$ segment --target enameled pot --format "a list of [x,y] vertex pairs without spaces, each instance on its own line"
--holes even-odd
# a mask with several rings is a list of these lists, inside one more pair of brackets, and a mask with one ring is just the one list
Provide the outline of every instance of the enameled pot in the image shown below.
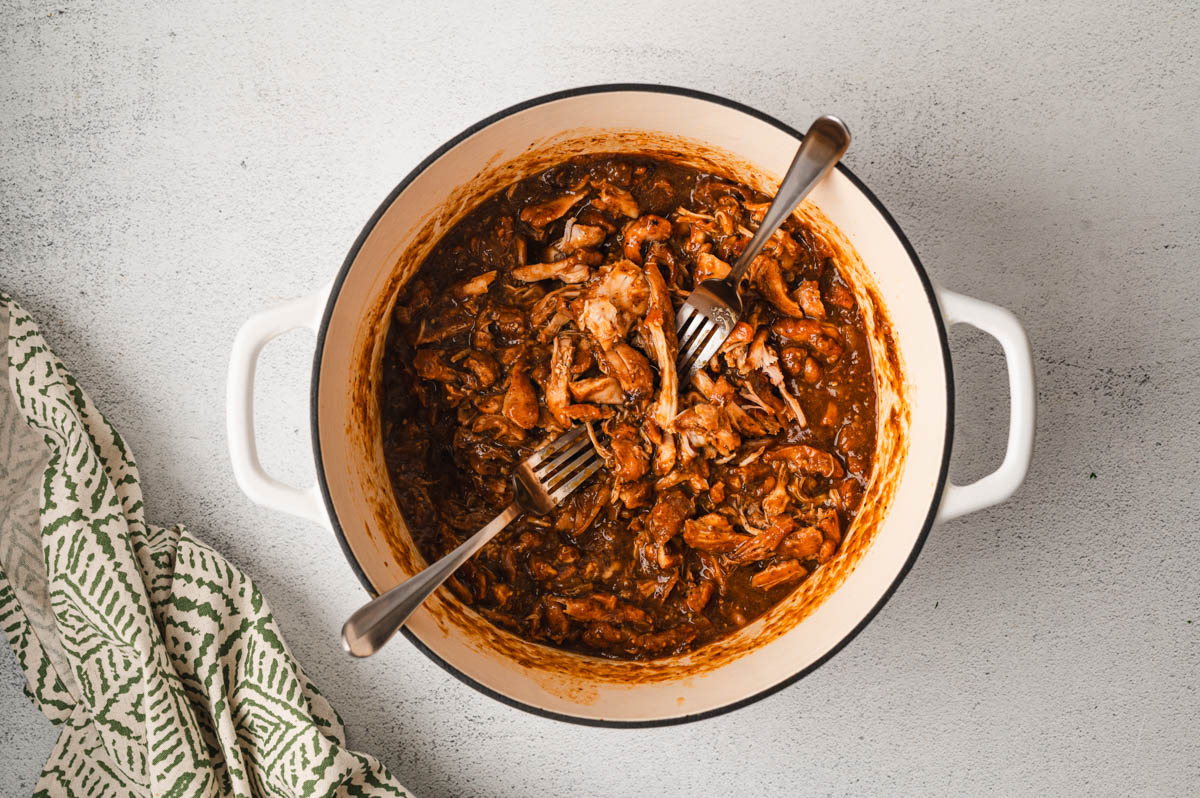
[[[908,241],[877,198],[841,164],[798,210],[839,252],[838,264],[855,290],[869,327],[879,400],[875,473],[859,516],[834,560],[814,573],[784,602],[734,635],[691,654],[648,662],[618,662],[572,654],[528,643],[488,624],[445,589],[429,600],[404,630],[410,641],[456,676],[504,702],[545,715],[584,723],[635,726],[694,720],[744,705],[795,681],[830,658],[870,621],[909,570],[932,524],[1003,501],[1020,485],[1030,462],[1034,425],[1034,387],[1029,344],[1020,323],[1005,309],[933,286]],[[369,594],[385,591],[422,568],[391,490],[381,448],[376,391],[383,345],[395,295],[446,229],[483,197],[517,179],[578,153],[625,151],[653,152],[723,172],[770,194],[795,152],[800,133],[765,114],[724,99],[688,90],[648,85],[612,85],[578,89],[537,98],[500,112],[456,136],[416,167],[378,207],[329,287],[251,318],[235,338],[228,385],[228,430],[235,477],[252,501],[331,527]],[[310,327],[317,335],[311,390],[312,437],[319,483],[302,490],[268,477],[258,462],[254,441],[252,387],[256,357],[269,339],[296,327]],[[1011,402],[1007,451],[1000,469],[971,485],[955,486],[946,479],[953,435],[953,383],[946,327],[961,321],[997,337],[1006,354]]]

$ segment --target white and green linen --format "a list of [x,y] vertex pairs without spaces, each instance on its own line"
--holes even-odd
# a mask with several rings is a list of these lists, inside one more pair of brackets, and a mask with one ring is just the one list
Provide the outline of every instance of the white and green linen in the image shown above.
[[36,796],[402,796],[405,790],[374,758],[345,749],[344,728],[335,711],[306,677],[284,643],[263,596],[243,573],[179,526],[157,527],[145,523],[137,470],[130,451],[48,346],[30,315],[0,291],[0,614],[0,623],[27,676],[26,692],[61,733],[36,787]]

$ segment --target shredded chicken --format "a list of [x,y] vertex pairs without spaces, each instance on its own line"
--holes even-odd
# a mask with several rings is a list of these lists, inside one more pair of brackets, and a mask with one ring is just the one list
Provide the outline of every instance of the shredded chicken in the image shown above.
[[607,233],[604,227],[581,224],[572,219],[567,222],[563,235],[557,246],[558,250],[565,255],[576,251],[580,249],[597,247],[606,239]]
[[493,356],[487,353],[473,350],[464,350],[461,357],[457,356],[452,358],[459,366],[467,370],[471,376],[466,380],[469,387],[481,389],[494,385],[502,376],[501,366]]
[[617,379],[625,392],[633,401],[649,397],[653,391],[653,374],[649,361],[643,354],[624,342],[617,342],[606,351],[600,365],[604,371]]
[[632,218],[639,216],[639,207],[630,193],[607,182],[592,180],[592,186],[598,191],[598,195],[591,202],[592,206],[600,210]]
[[787,404],[798,425],[802,427],[807,426],[807,421],[804,413],[797,400],[788,390],[784,382],[784,377],[780,369],[778,358],[770,346],[766,343],[768,331],[764,328],[758,331],[749,349],[747,364],[752,368],[760,370],[771,382]]
[[746,360],[749,344],[753,340],[755,332],[754,327],[744,321],[738,321],[732,330],[720,350],[730,368],[736,372],[745,373],[747,365]]
[[567,311],[567,301],[578,296],[581,291],[581,287],[574,285],[566,285],[545,294],[535,302],[529,313],[530,322],[536,328],[542,327],[548,323],[554,314]]
[[768,299],[779,311],[790,317],[803,318],[804,311],[788,293],[787,286],[782,273],[780,262],[769,255],[761,254],[755,258],[750,267],[750,277],[764,297]]
[[630,622],[644,625],[649,623],[649,619],[645,612],[634,606],[619,601],[616,596],[597,593],[587,597],[577,598],[563,598],[559,600],[566,615],[579,620],[591,620],[615,622]]
[[683,531],[685,523],[694,515],[694,504],[682,490],[674,490],[660,491],[660,497],[647,515],[645,526],[653,538],[660,543],[665,543]]
[[649,455],[643,447],[637,430],[630,423],[616,425],[612,430],[610,440],[611,454],[614,461],[614,473],[621,482],[632,482],[638,480],[648,472],[650,462]]
[[457,298],[462,298],[480,296],[487,293],[489,286],[496,280],[497,270],[492,270],[455,284],[451,289],[451,295]]
[[571,394],[576,402],[620,405],[624,403],[624,393],[619,383],[615,378],[604,376],[599,376],[580,380],[570,383],[569,388]]
[[635,321],[646,312],[649,295],[649,288],[643,270],[630,261],[622,259],[607,266],[586,286],[580,296],[572,305],[577,325],[589,333],[603,351],[607,351],[624,338]]
[[665,476],[660,477],[655,483],[655,490],[660,493],[678,485],[686,485],[694,494],[700,494],[710,490],[710,484],[707,479],[707,471],[704,460],[693,460],[692,462],[680,465]]
[[800,246],[791,235],[781,228],[775,232],[769,240],[764,252],[779,262],[782,271],[790,274],[796,261],[800,256]]
[[766,590],[785,583],[802,579],[807,575],[807,571],[798,560],[784,560],[779,562],[769,565],[751,578],[751,586]]
[[552,340],[563,327],[571,321],[573,317],[569,309],[569,301],[578,295],[581,289],[574,285],[567,285],[548,293],[538,300],[529,313],[529,321],[536,330],[537,339],[542,345]]
[[766,213],[770,206],[770,202],[746,202],[742,204],[753,221],[760,225]]
[[805,444],[776,446],[765,453],[764,459],[769,462],[782,462],[798,474],[841,478],[845,473],[835,457],[829,453]]
[[786,511],[791,499],[788,489],[789,479],[787,470],[783,466],[778,466],[774,469],[775,475],[775,483],[770,492],[762,501],[762,511],[768,517],[780,516]]
[[453,383],[461,379],[462,375],[447,363],[444,353],[439,350],[423,349],[417,351],[414,361],[414,365],[418,375],[424,379],[435,380],[441,382]]
[[813,319],[824,320],[827,315],[821,297],[818,283],[814,280],[805,280],[800,282],[795,292],[798,301],[805,315]]
[[522,443],[526,438],[525,430],[506,417],[498,414],[485,414],[477,417],[471,424],[470,428],[473,433],[480,434],[485,434],[502,443],[513,445]]
[[693,450],[700,448],[711,448],[718,457],[725,457],[736,452],[741,443],[741,439],[733,430],[728,417],[722,409],[714,405],[698,403],[679,414],[675,420],[675,428],[679,431],[681,438],[685,438]]
[[760,437],[766,434],[766,429],[747,412],[737,401],[737,395],[733,387],[723,375],[714,381],[705,371],[701,370],[694,376],[693,381],[707,401],[723,409],[735,430],[745,436]]
[[604,466],[549,515],[525,515],[460,568],[448,585],[454,596],[500,627],[533,641],[601,656],[649,658],[682,653],[737,630],[781,600],[809,572],[833,561],[851,531],[872,476],[875,418],[871,361],[855,296],[836,270],[837,253],[795,217],[771,237],[743,286],[744,313],[717,355],[685,385],[678,384],[675,313],[696,283],[727,276],[763,217],[767,198],[726,180],[638,156],[588,156],[558,165],[497,193],[448,231],[393,305],[380,394],[382,444],[398,503],[419,550],[431,560],[444,555],[515,499],[512,471],[522,459],[566,430],[582,424]]
[[677,413],[678,380],[676,370],[677,346],[674,327],[674,310],[663,278],[654,265],[648,265],[645,270],[646,280],[650,287],[648,310],[642,323],[659,371],[659,391],[651,407],[652,434],[656,447],[654,462],[654,472],[659,475],[667,474],[675,464],[676,452],[673,433],[674,420]]
[[436,320],[421,319],[419,330],[415,342],[418,346],[430,343],[436,343],[444,341],[471,329],[474,323],[472,319],[464,314],[457,314]]
[[696,256],[696,268],[693,275],[695,285],[710,279],[724,279],[731,271],[730,264],[709,253],[701,253]]
[[546,406],[562,428],[568,428],[571,424],[569,385],[576,344],[568,337],[560,334],[554,341],[549,380],[546,387],[545,396]]
[[795,522],[790,518],[785,517],[774,520],[770,526],[763,530],[756,530],[753,537],[741,543],[732,553],[729,558],[730,562],[743,563],[758,561],[770,558],[780,544],[795,528]]
[[[633,510],[648,506],[653,498],[654,494],[654,487],[649,481],[634,481],[620,485],[619,498],[626,510]],[[614,470],[617,475],[621,476],[621,469],[626,462],[614,454],[615,460]],[[645,464],[648,470],[649,460],[648,454],[645,459]]]
[[502,408],[503,415],[523,429],[530,430],[535,427],[539,416],[538,400],[536,392],[530,379],[523,370],[518,369],[512,372],[509,379],[509,386],[504,396]]
[[798,318],[777,320],[771,327],[772,332],[786,343],[796,343],[805,345],[819,358],[827,363],[834,363],[840,358],[843,351],[836,328],[812,319]]
[[688,610],[694,614],[698,614],[702,612],[710,600],[714,591],[714,582],[710,581],[702,581],[689,588],[687,596],[684,603]]
[[541,228],[566,214],[568,210],[585,197],[588,192],[581,192],[567,193],[538,204],[529,206],[521,210],[519,215],[521,220],[535,228]]
[[670,238],[672,230],[671,224],[668,220],[656,215],[647,215],[638,218],[625,226],[622,233],[624,240],[623,251],[626,258],[637,263],[642,262],[642,246],[647,242],[661,242]]
[[599,264],[601,260],[600,254],[590,250],[582,250],[562,259],[551,262],[526,265],[513,269],[511,273],[514,279],[523,282],[532,282],[549,279],[557,279],[565,283],[583,283],[591,276],[590,266]]
[[685,522],[683,536],[686,543],[693,548],[711,552],[732,552],[753,538],[735,531],[729,521],[724,516],[714,513],[695,519],[689,519]]
[[814,559],[819,552],[823,543],[823,536],[820,530],[814,527],[803,527],[792,532],[779,544],[777,551],[780,556],[802,560]]

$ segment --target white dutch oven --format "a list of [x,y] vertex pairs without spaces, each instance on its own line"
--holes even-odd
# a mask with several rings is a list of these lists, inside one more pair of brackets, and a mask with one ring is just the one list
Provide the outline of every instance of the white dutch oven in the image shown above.
[[[910,245],[880,202],[843,165],[816,188],[801,212],[839,242],[861,303],[872,306],[875,361],[887,356],[888,331],[895,369],[889,381],[878,376],[880,429],[876,474],[865,499],[875,509],[856,522],[836,560],[813,575],[783,604],[730,638],[691,655],[646,663],[606,661],[545,649],[493,628],[443,590],[414,615],[405,631],[410,640],[454,675],[502,701],[539,713],[579,722],[612,725],[652,725],[697,719],[744,705],[802,677],[836,653],[872,618],[909,570],[932,524],[1004,501],[1021,484],[1031,458],[1034,424],[1034,387],[1029,344],[1019,321],[1005,309],[933,286]],[[751,108],[698,92],[657,86],[615,85],[578,89],[536,99],[502,111],[456,136],[407,175],[368,222],[331,286],[253,317],[243,326],[234,344],[228,387],[228,428],[234,471],[240,486],[254,502],[332,527],[368,593],[387,590],[421,568],[390,489],[381,451],[375,393],[379,359],[395,294],[440,235],[479,199],[511,181],[577,153],[651,149],[714,166],[769,192],[798,147],[797,131]],[[269,339],[300,326],[318,333],[310,398],[318,484],[304,490],[268,477],[258,462],[252,421],[252,388],[256,357]],[[946,326],[968,323],[998,338],[1006,354],[1011,402],[1007,451],[1000,469],[969,486],[947,482],[953,423],[953,385]]]

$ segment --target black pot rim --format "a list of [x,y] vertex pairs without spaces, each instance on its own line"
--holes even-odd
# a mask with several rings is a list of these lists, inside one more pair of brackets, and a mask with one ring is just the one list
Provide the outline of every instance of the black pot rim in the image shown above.
[[[445,661],[405,627],[401,631],[422,652],[458,680],[507,705],[543,717],[581,725],[612,728],[643,728],[669,726],[712,718],[749,705],[792,685],[830,660],[863,630],[887,603],[911,569],[923,547],[933,525],[947,478],[953,438],[954,410],[954,381],[947,333],[933,285],[910,242],[885,206],[843,162],[835,167],[874,205],[905,249],[922,284],[936,324],[945,369],[947,389],[947,412],[943,456],[930,507],[912,551],[885,592],[855,627],[821,657],[798,672],[753,695],[711,710],[678,717],[640,721],[627,721],[587,718],[549,711],[511,698],[483,685]],[[318,405],[320,372],[323,350],[332,312],[345,279],[364,242],[393,201],[419,175],[445,153],[476,132],[508,116],[545,103],[583,95],[631,91],[676,95],[706,101],[745,113],[795,137],[802,138],[801,132],[766,113],[727,98],[693,89],[658,84],[618,83],[585,86],[547,94],[510,106],[475,123],[446,142],[412,169],[378,207],[355,241],[333,283],[317,334],[310,392],[311,433],[317,479],[333,529],[346,558],[367,592],[373,596],[377,594],[355,557],[337,517],[324,472],[321,450]]]

